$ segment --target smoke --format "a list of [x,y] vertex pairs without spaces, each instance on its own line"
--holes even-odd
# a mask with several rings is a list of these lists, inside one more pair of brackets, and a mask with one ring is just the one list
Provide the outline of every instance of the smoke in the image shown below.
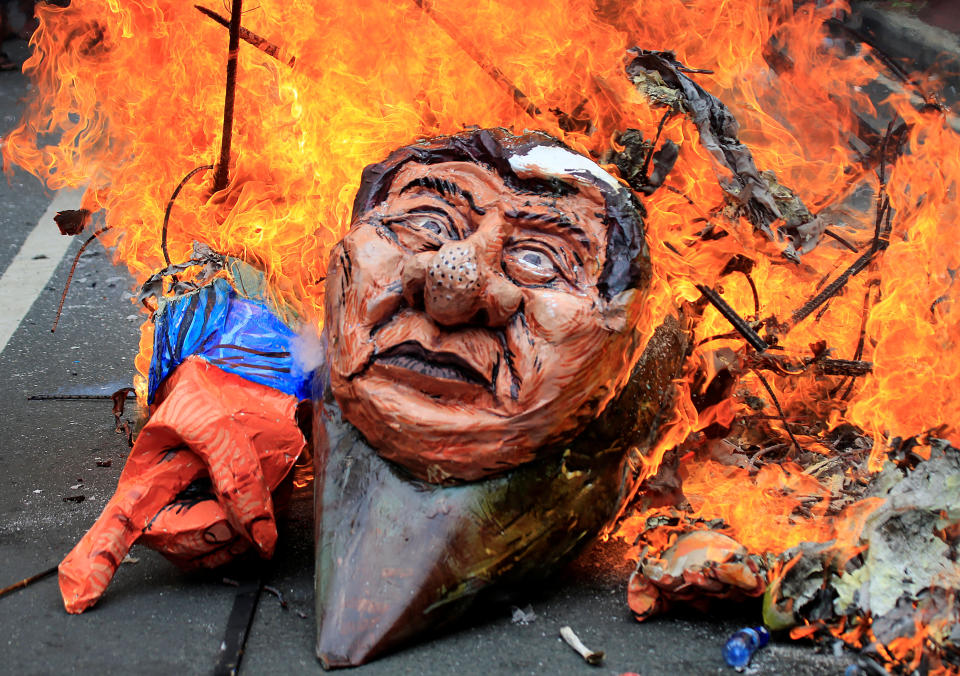
[[307,321],[303,325],[298,333],[291,342],[290,349],[293,362],[294,370],[302,374],[308,374],[315,371],[325,364],[327,348],[325,336],[321,336],[319,323]]

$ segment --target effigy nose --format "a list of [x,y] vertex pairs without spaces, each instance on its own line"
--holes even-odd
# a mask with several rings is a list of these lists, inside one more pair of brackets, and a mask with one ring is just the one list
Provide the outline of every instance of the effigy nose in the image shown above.
[[468,322],[477,314],[483,293],[482,273],[474,245],[468,241],[449,242],[436,252],[427,266],[424,282],[424,302],[426,311],[439,323],[447,325],[454,325]]

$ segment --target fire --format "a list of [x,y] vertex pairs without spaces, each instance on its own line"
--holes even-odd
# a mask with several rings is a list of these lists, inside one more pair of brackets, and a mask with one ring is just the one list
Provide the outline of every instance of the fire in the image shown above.
[[[752,479],[747,479],[746,472],[706,460],[691,468],[683,480],[684,491],[696,517],[723,518],[737,534],[738,541],[752,551],[767,551],[778,553],[805,541],[822,541],[830,538],[829,522],[824,518],[829,501],[829,493],[817,480],[803,472],[802,468],[792,463],[764,465]],[[806,508],[807,519],[795,518],[793,513],[802,507]],[[744,495],[742,489],[745,478],[756,487]],[[758,519],[757,514],[765,514],[764,519]]]
[[[524,3],[415,0],[400,3],[262,0],[243,14],[243,27],[280,49],[277,58],[241,42],[229,186],[211,195],[212,170],[201,170],[187,182],[173,206],[166,235],[170,262],[186,260],[194,239],[262,268],[276,293],[302,316],[320,327],[327,251],[344,233],[362,167],[417,138],[456,132],[469,125],[543,129],[582,152],[607,160],[620,132],[635,127],[651,141],[664,115],[623,76],[628,47],[673,51],[701,86],[731,107],[759,169],[793,191],[838,238],[825,238],[796,262],[726,206],[713,161],[699,141],[696,126],[682,114],[666,119],[659,138],[679,145],[679,157],[663,188],[644,199],[655,277],[645,312],[651,329],[675,306],[702,313],[676,412],[658,447],[642,461],[641,479],[653,479],[668,453],[687,452],[680,476],[691,519],[723,519],[725,530],[752,552],[781,552],[804,541],[825,542],[851,528],[836,504],[836,481],[859,481],[854,469],[820,474],[795,464],[798,450],[835,457],[829,435],[849,423],[871,435],[870,469],[880,468],[888,441],[938,428],[938,436],[960,444],[960,329],[952,286],[960,261],[957,239],[960,143],[939,108],[917,104],[917,94],[934,101],[921,75],[877,107],[864,88],[884,69],[866,48],[851,56],[825,22],[847,8],[843,1],[805,4],[795,11],[793,0],[539,0]],[[140,283],[165,265],[162,226],[172,191],[192,169],[217,162],[228,30],[189,4],[170,0],[90,0],[63,8],[41,3],[27,72],[38,87],[21,126],[3,140],[3,157],[41,176],[51,188],[86,185],[82,208],[102,213],[110,230],[101,238]],[[785,369],[759,362],[719,312],[701,302],[697,284],[710,287],[779,349],[769,351]],[[877,253],[836,295],[801,320],[793,313],[881,240]],[[813,367],[825,356],[871,362],[871,373],[858,378],[824,375]],[[745,446],[716,460],[717,425]],[[891,134],[864,139],[864,119],[892,118]],[[632,540],[658,506],[628,518],[620,534]],[[151,324],[145,321],[138,369],[149,363]],[[748,461],[762,451],[763,465]],[[730,266],[738,256],[750,265]]]

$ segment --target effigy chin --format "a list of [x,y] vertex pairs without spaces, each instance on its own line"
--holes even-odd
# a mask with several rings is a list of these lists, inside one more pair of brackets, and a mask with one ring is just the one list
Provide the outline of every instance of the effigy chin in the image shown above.
[[[541,132],[519,136],[495,129],[469,131],[404,147],[364,171],[348,233],[330,254],[321,362],[306,370],[296,354],[302,327],[275,303],[254,270],[199,247],[189,265],[205,265],[208,280],[158,296],[149,394],[150,416],[137,439],[115,494],[99,519],[60,566],[60,587],[68,612],[82,612],[98,601],[127,550],[135,542],[147,544],[183,567],[217,566],[248,549],[272,557],[276,540],[275,509],[304,445],[314,444],[317,654],[326,669],[360,664],[453,621],[493,588],[506,592],[556,571],[608,525],[637,487],[638,466],[672,412],[673,387],[689,347],[686,327],[671,315],[651,323],[646,307],[651,268],[640,206],[629,190],[591,160]],[[312,434],[301,434],[306,399],[313,399]],[[156,289],[185,266],[171,266],[144,287]]]

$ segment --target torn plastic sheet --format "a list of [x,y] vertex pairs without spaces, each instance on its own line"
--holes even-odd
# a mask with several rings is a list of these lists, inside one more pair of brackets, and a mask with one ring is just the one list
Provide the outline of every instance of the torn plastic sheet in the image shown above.
[[747,549],[725,534],[710,530],[693,530],[680,535],[670,547],[659,555],[643,553],[628,584],[628,603],[637,620],[642,621],[678,602],[692,602],[708,597],[740,599],[762,595],[766,584],[766,565],[762,558],[748,553]]
[[278,318],[267,303],[242,297],[227,280],[220,278],[197,290],[164,302],[155,315],[154,353],[150,369],[148,401],[152,402],[159,385],[168,374],[189,356],[196,355],[226,371],[301,399],[310,398],[310,374],[304,371],[291,354],[291,345],[297,336],[291,328]]
[[[226,265],[227,258],[211,249],[208,245],[194,240],[191,256],[187,261],[168,265],[151,276],[142,285],[137,298],[137,302],[144,302],[151,297],[162,301],[164,297],[164,282],[170,277],[170,290],[174,293],[183,294],[198,290],[205,281],[210,279]],[[196,280],[192,281],[177,280],[176,274],[198,266],[202,266]]]

